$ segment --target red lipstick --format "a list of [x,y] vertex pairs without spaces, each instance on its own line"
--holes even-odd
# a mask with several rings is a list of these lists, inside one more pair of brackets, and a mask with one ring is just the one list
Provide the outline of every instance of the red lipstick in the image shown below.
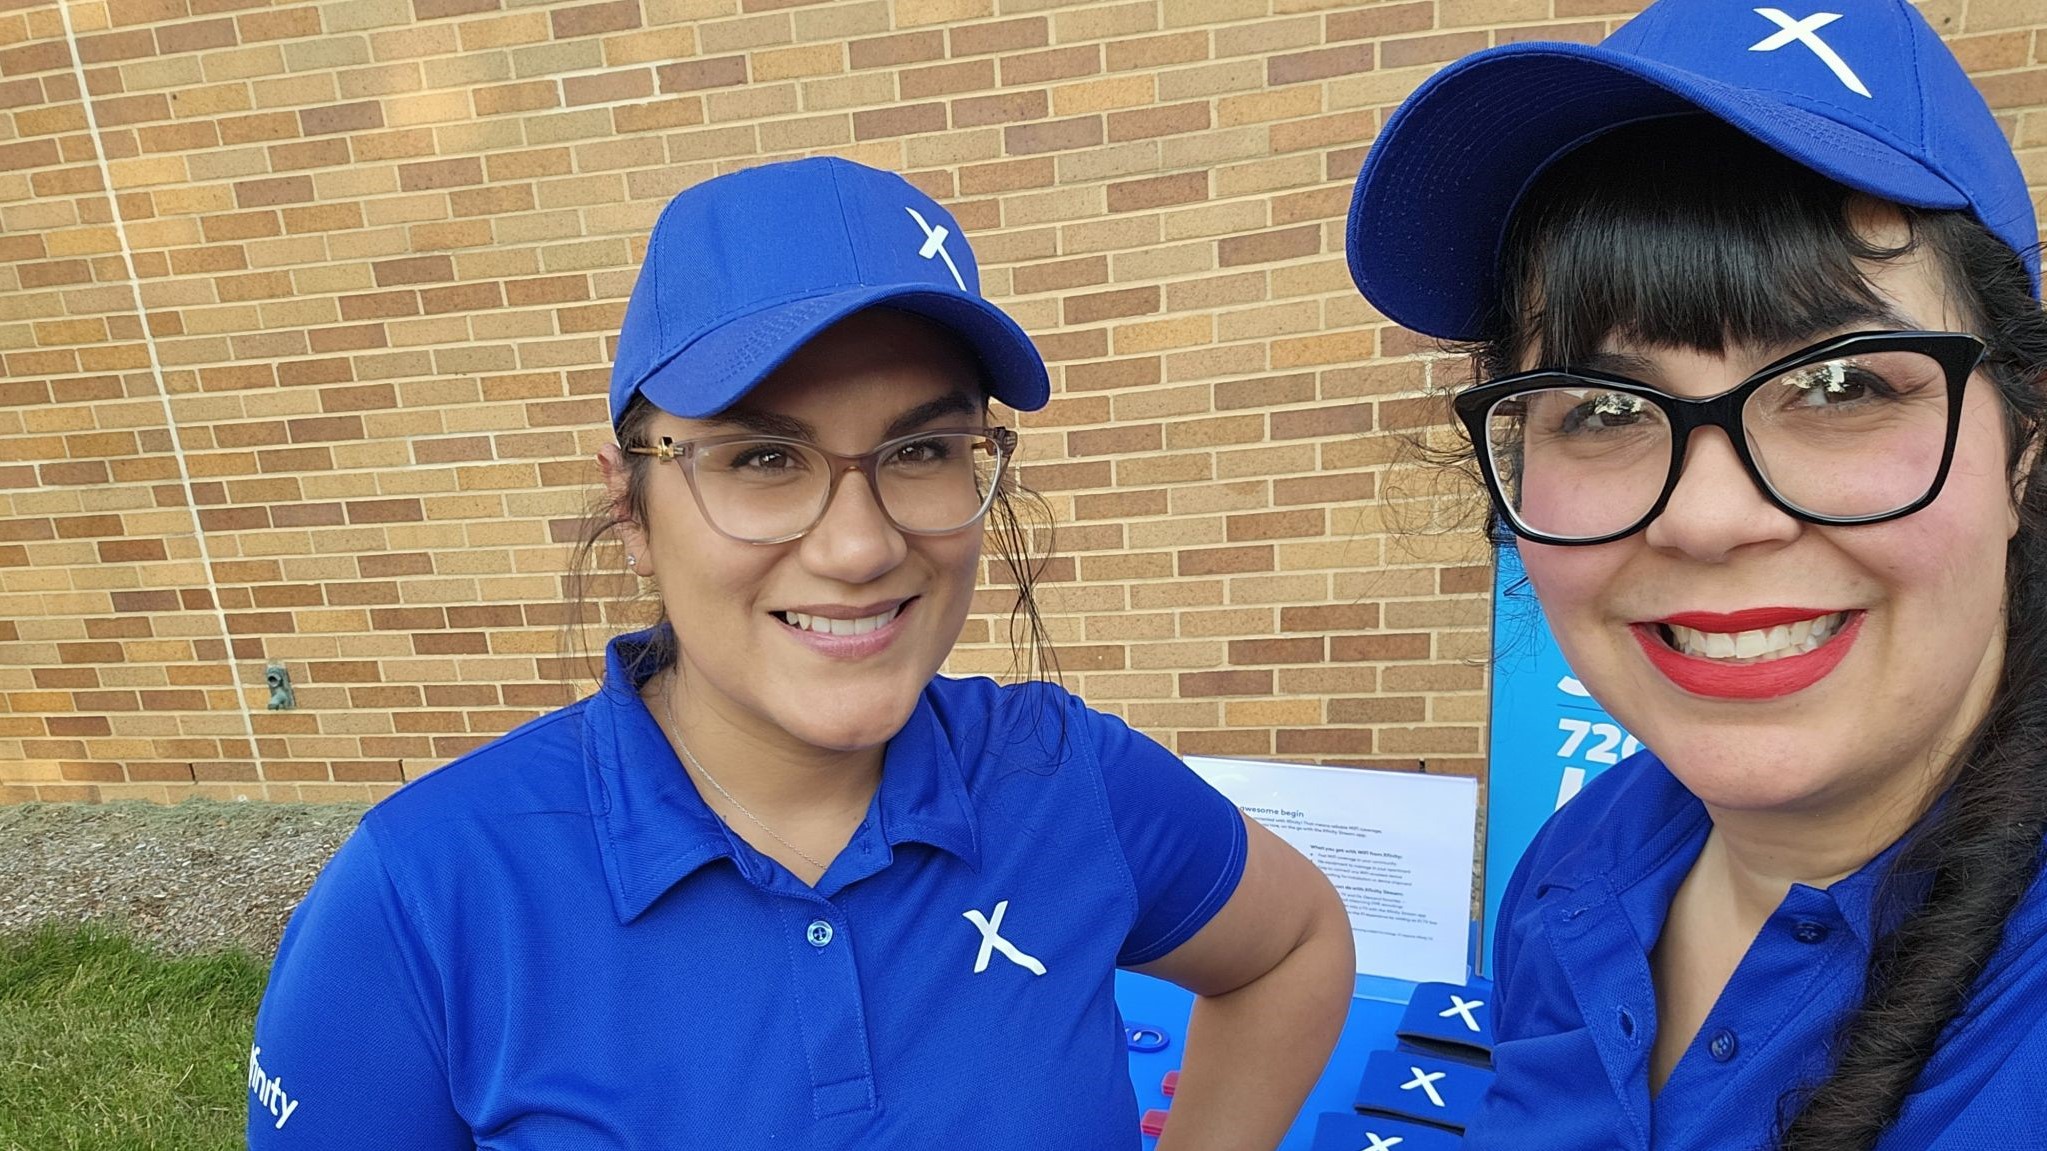
[[1686,612],[1662,618],[1653,622],[1681,626],[1695,630],[1729,634],[1768,628],[1821,618],[1841,610],[1791,607],[1758,607],[1730,613]]
[[1683,613],[1660,620],[1631,625],[1630,629],[1653,666],[1681,689],[1695,695],[1720,699],[1757,700],[1781,698],[1816,684],[1838,666],[1855,641],[1866,613],[1852,610],[1841,628],[1813,651],[1764,662],[1739,664],[1688,655],[1674,648],[1662,638],[1661,625],[1670,624],[1696,630],[1724,633],[1763,629],[1822,617],[1833,612],[1796,608],[1757,608],[1734,613]]

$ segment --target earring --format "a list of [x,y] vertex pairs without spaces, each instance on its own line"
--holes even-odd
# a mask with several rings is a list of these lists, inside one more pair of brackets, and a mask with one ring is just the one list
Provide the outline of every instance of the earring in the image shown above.
[[633,570],[637,575],[636,568],[638,560],[637,556],[629,553],[626,558],[626,565],[629,570]]

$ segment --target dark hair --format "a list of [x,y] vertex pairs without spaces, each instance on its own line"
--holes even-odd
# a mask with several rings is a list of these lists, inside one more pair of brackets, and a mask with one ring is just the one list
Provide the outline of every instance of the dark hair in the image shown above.
[[2036,448],[2047,407],[2047,321],[2017,254],[1966,213],[1902,209],[1911,236],[1900,248],[1877,247],[1857,231],[1851,212],[1857,195],[1714,120],[1694,115],[1628,126],[1585,145],[1544,172],[1517,209],[1501,259],[1501,293],[1487,340],[1472,350],[1482,376],[1518,370],[1533,347],[1541,364],[1569,364],[1616,332],[1635,342],[1717,353],[1730,344],[1785,344],[1867,318],[1882,306],[1855,261],[1893,259],[1924,245],[1988,351],[1983,369],[2002,397],[2020,525],[2007,552],[2004,663],[1988,712],[1951,764],[1943,796],[1908,836],[1880,889],[1874,922],[1882,933],[1869,959],[1863,999],[1843,1020],[1818,1082],[1794,1090],[1782,1100],[1781,1151],[1868,1151],[1884,1133],[2002,939],[2006,921],[2039,874],[2047,817],[2047,484]]
[[[606,491],[598,492],[575,527],[575,543],[564,580],[564,597],[569,606],[562,625],[561,645],[568,677],[601,680],[603,663],[587,642],[587,629],[595,624],[608,632],[653,627],[663,620],[663,609],[653,584],[619,572],[614,532],[622,526],[648,523],[647,476],[658,463],[652,456],[626,454],[626,505],[616,506]],[[983,524],[1015,595],[1007,614],[1007,637],[1012,655],[1011,678],[1059,678],[1057,660],[1033,591],[1051,556],[1055,524],[1048,504],[1019,480],[1012,459]],[[625,447],[651,444],[647,429],[660,410],[642,396],[633,397],[617,426],[617,443]],[[659,632],[655,642],[635,650],[635,680],[674,662],[673,633]]]

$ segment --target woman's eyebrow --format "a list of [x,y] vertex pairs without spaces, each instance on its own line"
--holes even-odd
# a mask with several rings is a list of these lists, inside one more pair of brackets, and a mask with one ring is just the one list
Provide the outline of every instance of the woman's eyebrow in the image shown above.
[[1921,330],[1926,327],[1922,322],[1901,312],[1894,307],[1886,306],[1868,312],[1856,318],[1860,321],[1865,321],[1890,330]]
[[778,413],[741,408],[733,408],[703,418],[706,423],[736,426],[747,431],[784,438],[815,441],[816,429],[807,421]]
[[[705,423],[735,426],[746,431],[785,438],[817,442],[817,428],[806,420],[780,413],[744,408],[733,408],[704,418]],[[981,404],[974,396],[963,391],[954,391],[914,407],[893,418],[881,438],[889,439],[916,429],[944,416],[977,415]]]
[[[1859,330],[1881,330],[1914,331],[1925,327],[1921,322],[1890,306],[1856,308],[1841,317],[1840,322],[1780,346],[1768,344],[1772,357],[1789,354]],[[1599,349],[1573,360],[1566,366],[1573,369],[1591,370],[1643,380],[1652,379],[1658,368],[1652,357],[1637,353],[1612,349]]]
[[980,404],[975,398],[962,391],[955,391],[912,408],[894,418],[884,433],[883,438],[888,439],[914,430],[943,416],[976,415],[980,409]]
[[1609,350],[1598,350],[1589,353],[1568,365],[1570,368],[1590,370],[1637,378],[1653,374],[1655,370],[1655,361],[1650,357],[1633,353]]

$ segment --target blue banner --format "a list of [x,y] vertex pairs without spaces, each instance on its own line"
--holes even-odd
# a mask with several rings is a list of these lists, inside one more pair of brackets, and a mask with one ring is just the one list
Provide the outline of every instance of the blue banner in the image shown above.
[[1492,944],[1502,895],[1518,861],[1546,819],[1590,779],[1639,749],[1639,744],[1590,697],[1569,668],[1548,629],[1513,546],[1498,547],[1494,589],[1490,741],[1486,809],[1485,900],[1479,970],[1490,974]]

